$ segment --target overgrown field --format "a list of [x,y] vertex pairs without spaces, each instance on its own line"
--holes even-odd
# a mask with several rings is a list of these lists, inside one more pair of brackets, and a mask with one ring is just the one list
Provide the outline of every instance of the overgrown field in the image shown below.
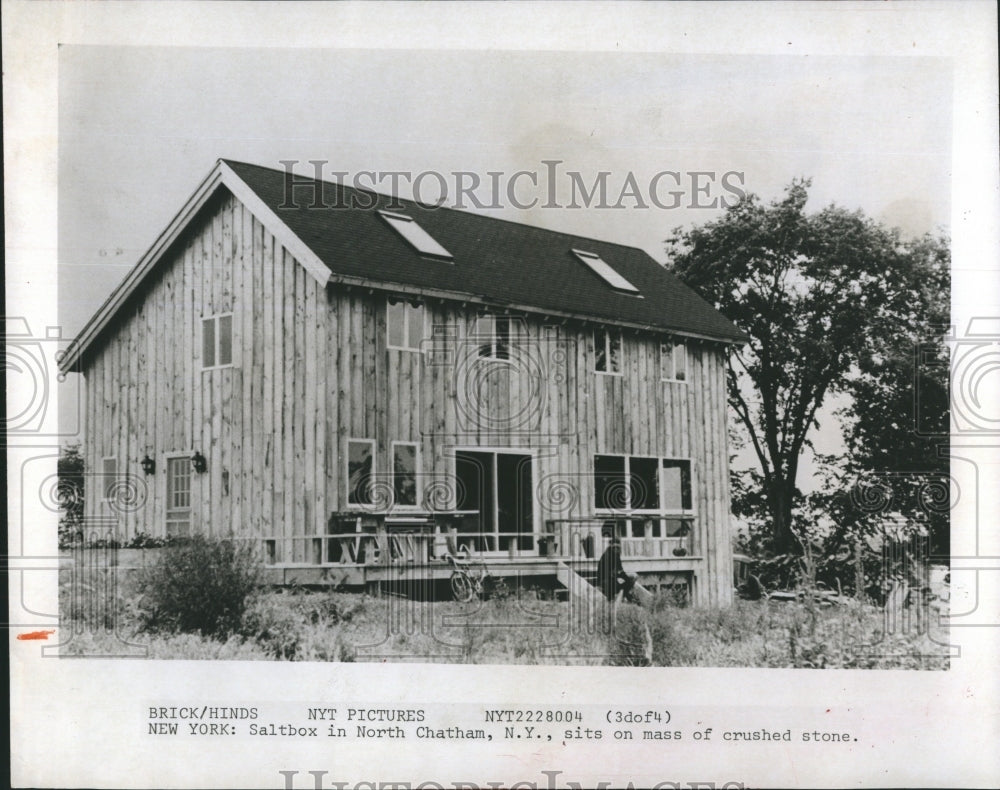
[[[601,622],[574,621],[569,603],[527,593],[481,602],[418,602],[396,597],[305,590],[249,591],[243,612],[226,611],[223,625],[202,628],[156,609],[136,573],[96,571],[85,581],[68,575],[61,586],[62,638],[65,655],[135,655],[137,645],[148,657],[167,659],[338,661],[396,661],[507,664],[745,667],[797,667],[947,669],[946,635],[937,624],[936,608],[886,610],[854,602],[825,607],[816,602],[739,601],[726,610],[680,607],[668,598],[658,598],[649,609],[618,603],[612,619]],[[211,602],[193,601],[202,611]]]

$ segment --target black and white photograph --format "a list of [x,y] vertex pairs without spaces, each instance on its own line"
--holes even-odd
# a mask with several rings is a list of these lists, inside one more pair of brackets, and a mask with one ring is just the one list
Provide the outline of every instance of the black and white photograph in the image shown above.
[[453,4],[469,14],[464,23],[441,4],[54,4],[5,12],[6,328],[12,786],[511,787],[991,786],[998,779],[995,662],[998,377],[996,75],[995,6],[968,2],[879,4]]

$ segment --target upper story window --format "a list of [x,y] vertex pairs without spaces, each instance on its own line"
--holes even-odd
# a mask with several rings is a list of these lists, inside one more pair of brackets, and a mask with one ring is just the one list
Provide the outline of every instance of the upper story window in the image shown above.
[[612,330],[596,329],[594,333],[595,357],[595,371],[600,373],[617,374],[621,373],[622,340],[620,331]]
[[510,350],[512,329],[511,320],[508,316],[490,315],[478,316],[476,323],[475,339],[478,344],[478,357],[502,360],[510,360]]
[[613,289],[620,292],[639,296],[639,289],[595,253],[574,249],[572,250],[576,257]]
[[686,346],[682,343],[660,343],[660,370],[661,380],[683,382],[687,380],[687,365]]
[[387,344],[389,348],[417,351],[421,350],[421,343],[424,339],[425,325],[425,307],[419,304],[414,305],[404,301],[388,298],[387,303]]
[[202,319],[202,361],[204,369],[227,366],[232,364],[232,314],[222,314]]
[[412,218],[406,215],[388,211],[380,210],[379,215],[415,249],[422,255],[449,260],[453,257],[450,252],[439,243]]

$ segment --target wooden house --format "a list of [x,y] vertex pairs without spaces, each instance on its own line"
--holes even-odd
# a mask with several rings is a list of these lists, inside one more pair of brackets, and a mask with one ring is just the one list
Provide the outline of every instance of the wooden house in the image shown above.
[[[611,530],[621,538],[624,564],[652,584],[686,584],[696,603],[723,604],[732,598],[726,410],[726,353],[744,337],[732,324],[643,252],[633,248],[451,209],[439,208],[222,159],[67,350],[60,366],[85,376],[85,454],[88,471],[87,517],[116,519],[120,538],[207,533],[254,541],[278,581],[377,586],[402,567],[431,579],[448,579],[446,556],[461,548],[485,560],[495,575],[558,577],[562,567],[591,572]],[[124,505],[115,499],[121,488],[130,492]]]

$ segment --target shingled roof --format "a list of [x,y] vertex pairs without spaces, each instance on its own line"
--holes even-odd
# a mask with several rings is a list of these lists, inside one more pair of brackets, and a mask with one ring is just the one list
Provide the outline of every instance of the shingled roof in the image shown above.
[[[453,209],[431,207],[415,202],[322,181],[322,200],[328,207],[315,207],[308,183],[315,180],[295,175],[297,200],[286,200],[287,172],[230,160],[221,160],[67,349],[58,366],[64,371],[74,369],[90,346],[108,329],[114,316],[157,269],[160,262],[208,200],[224,188],[235,194],[316,279],[468,301],[490,306],[673,333],[728,343],[744,343],[747,337],[715,309],[639,249]],[[451,255],[446,259],[422,254],[380,214],[381,209],[409,216]],[[596,255],[615,271],[610,279],[635,287],[636,294],[616,289],[577,253]]]
[[[333,208],[312,208],[313,190],[296,186],[295,201],[286,200],[286,172],[234,161],[223,160],[319,258],[334,275],[466,295],[489,303],[676,332],[729,342],[743,342],[746,336],[721,314],[640,249],[531,226],[455,209],[430,207],[411,201],[323,182],[322,201]],[[452,255],[451,261],[429,260],[398,235],[378,213],[378,209],[395,211],[411,217]],[[573,253],[574,249],[595,253],[640,291],[641,297],[614,290]],[[295,175],[296,185],[313,180]],[[280,207],[294,201],[295,207]]]

